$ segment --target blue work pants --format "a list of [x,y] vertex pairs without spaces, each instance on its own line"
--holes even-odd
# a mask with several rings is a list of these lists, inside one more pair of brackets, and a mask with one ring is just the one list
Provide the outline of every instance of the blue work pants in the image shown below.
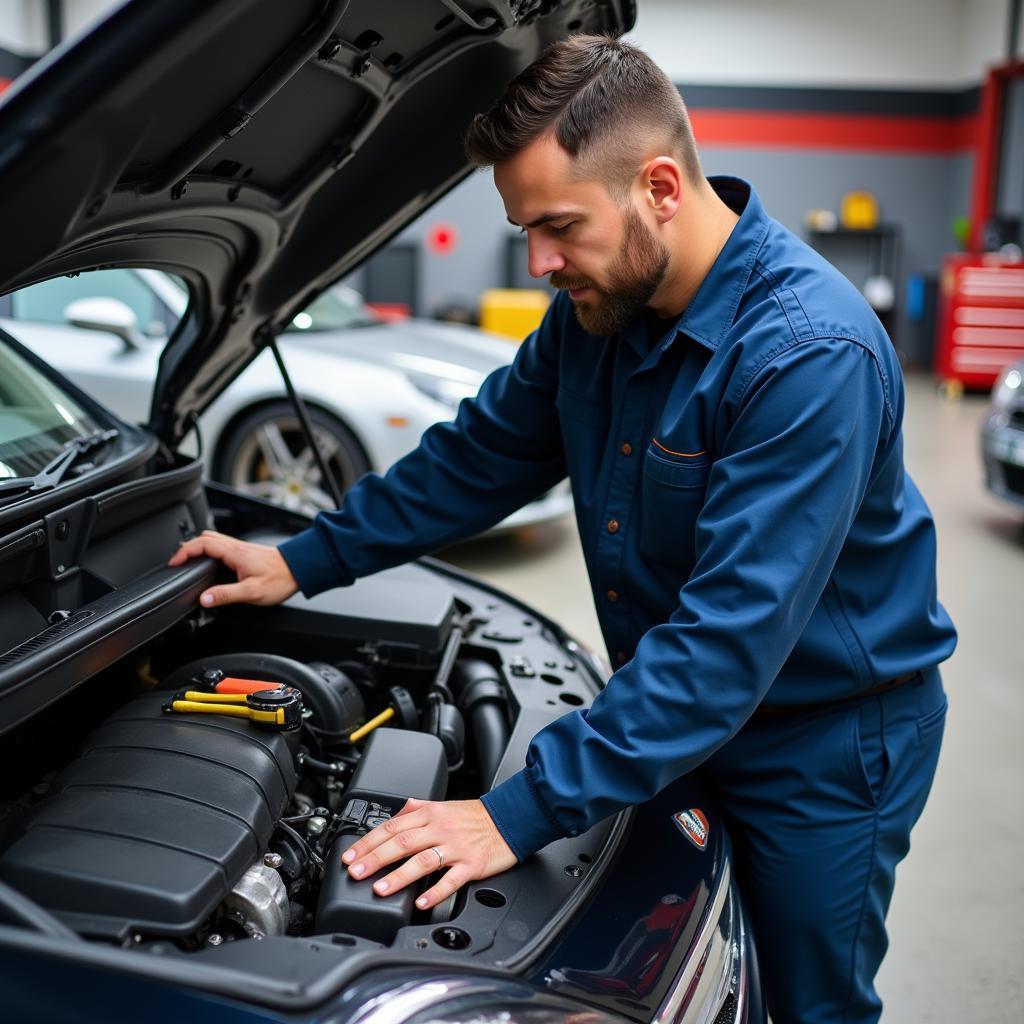
[[774,1024],[865,1024],[879,1020],[881,1005],[873,981],[887,947],[885,917],[891,899],[896,865],[908,853],[910,832],[922,810],[935,773],[947,706],[938,670],[931,669],[895,689],[838,706],[788,715],[757,715],[704,765],[700,773],[717,799],[733,841],[738,879],[750,914],[767,1004]]

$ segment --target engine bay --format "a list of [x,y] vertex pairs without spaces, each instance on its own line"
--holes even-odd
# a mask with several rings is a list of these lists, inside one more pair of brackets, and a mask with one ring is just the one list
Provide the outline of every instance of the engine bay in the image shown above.
[[[584,895],[585,884],[615,828],[612,820],[581,836],[559,841],[525,864],[483,883],[472,883],[431,911],[418,911],[413,901],[432,879],[385,897],[374,894],[369,880],[350,880],[340,857],[357,838],[399,811],[407,799],[475,798],[522,767],[529,740],[545,723],[590,702],[601,684],[598,669],[572,642],[512,602],[446,568],[414,563],[309,599],[298,595],[279,607],[233,606],[210,613],[195,605],[173,625],[111,663],[6,733],[0,830],[0,880],[82,938],[107,945],[211,959],[235,945],[329,936],[333,945],[458,952],[496,962],[517,954]],[[251,537],[271,544],[282,537],[264,533]]]

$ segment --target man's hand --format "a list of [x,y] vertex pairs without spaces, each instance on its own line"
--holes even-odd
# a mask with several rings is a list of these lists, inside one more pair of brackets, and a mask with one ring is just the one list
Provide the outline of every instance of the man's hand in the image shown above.
[[415,901],[418,908],[427,909],[445,900],[467,882],[490,877],[516,865],[517,859],[502,837],[480,800],[437,802],[409,799],[399,813],[365,835],[347,851],[342,858],[352,878],[369,878],[386,865],[405,860],[402,865],[372,884],[378,895],[392,894],[419,879],[437,872],[443,867],[448,869],[438,882]]
[[236,603],[249,603],[259,605],[276,605],[296,593],[298,586],[286,562],[276,547],[249,543],[207,529],[198,537],[183,543],[167,564],[172,567],[183,565],[188,559],[204,555],[219,559],[237,575],[239,582],[208,588],[200,597],[200,603],[205,607]]

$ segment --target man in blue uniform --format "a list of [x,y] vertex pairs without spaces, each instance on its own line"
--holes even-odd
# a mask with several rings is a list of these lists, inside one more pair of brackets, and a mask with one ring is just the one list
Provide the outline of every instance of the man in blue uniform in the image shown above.
[[895,875],[934,775],[946,706],[937,667],[955,647],[955,629],[936,598],[934,529],[928,508],[902,466],[902,374],[888,337],[857,291],[807,246],[767,216],[753,188],[736,178],[704,179],[683,103],[671,83],[639,49],[604,37],[576,36],[547,50],[469,130],[466,148],[477,164],[491,165],[510,221],[528,233],[530,271],[561,289],[538,330],[524,343],[512,365],[491,375],[452,423],[435,426],[385,477],[367,476],[349,492],[341,511],[320,514],[311,528],[274,550],[209,533],[184,545],[172,564],[203,552],[224,559],[240,580],[204,593],[203,604],[280,602],[300,588],[309,596],[475,534],[569,476],[594,599],[616,673],[590,710],[568,714],[535,736],[524,769],[477,802],[409,803],[400,815],[356,844],[347,863],[354,878],[396,865],[375,887],[390,892],[438,869],[438,849],[448,870],[417,904],[431,907],[470,879],[486,877],[630,804],[646,800],[680,775],[700,767],[729,825],[757,941],[770,1011],[777,1022],[870,1022],[881,1010],[872,982],[886,946],[884,922]]

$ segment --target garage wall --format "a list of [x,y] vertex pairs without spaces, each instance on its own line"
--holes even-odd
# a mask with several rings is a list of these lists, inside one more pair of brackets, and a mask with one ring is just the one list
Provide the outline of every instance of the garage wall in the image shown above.
[[45,4],[40,0],[0,0],[0,48],[22,56],[27,55],[36,56],[45,51],[48,42]]
[[37,56],[46,50],[48,36],[44,6],[41,0],[0,0],[0,90],[21,73]]
[[945,88],[977,82],[982,67],[1002,59],[1010,0],[804,0],[639,0],[637,24],[630,38],[642,46],[676,81],[710,83]]
[[[962,0],[962,11],[960,23],[960,59],[964,80],[969,80],[976,70],[1007,60],[1007,34],[1010,3],[1006,0]],[[1019,27],[1013,50],[1017,56],[1024,55],[1024,23]]]
[[86,28],[110,9],[124,0],[64,0],[64,30],[66,36],[74,35]]
[[838,3],[827,0],[731,0],[727,5],[710,0],[651,0],[640,4],[637,24],[632,36],[675,80],[714,83],[911,86],[949,85],[958,61],[958,36],[961,0],[899,0],[893,4],[878,0]]

